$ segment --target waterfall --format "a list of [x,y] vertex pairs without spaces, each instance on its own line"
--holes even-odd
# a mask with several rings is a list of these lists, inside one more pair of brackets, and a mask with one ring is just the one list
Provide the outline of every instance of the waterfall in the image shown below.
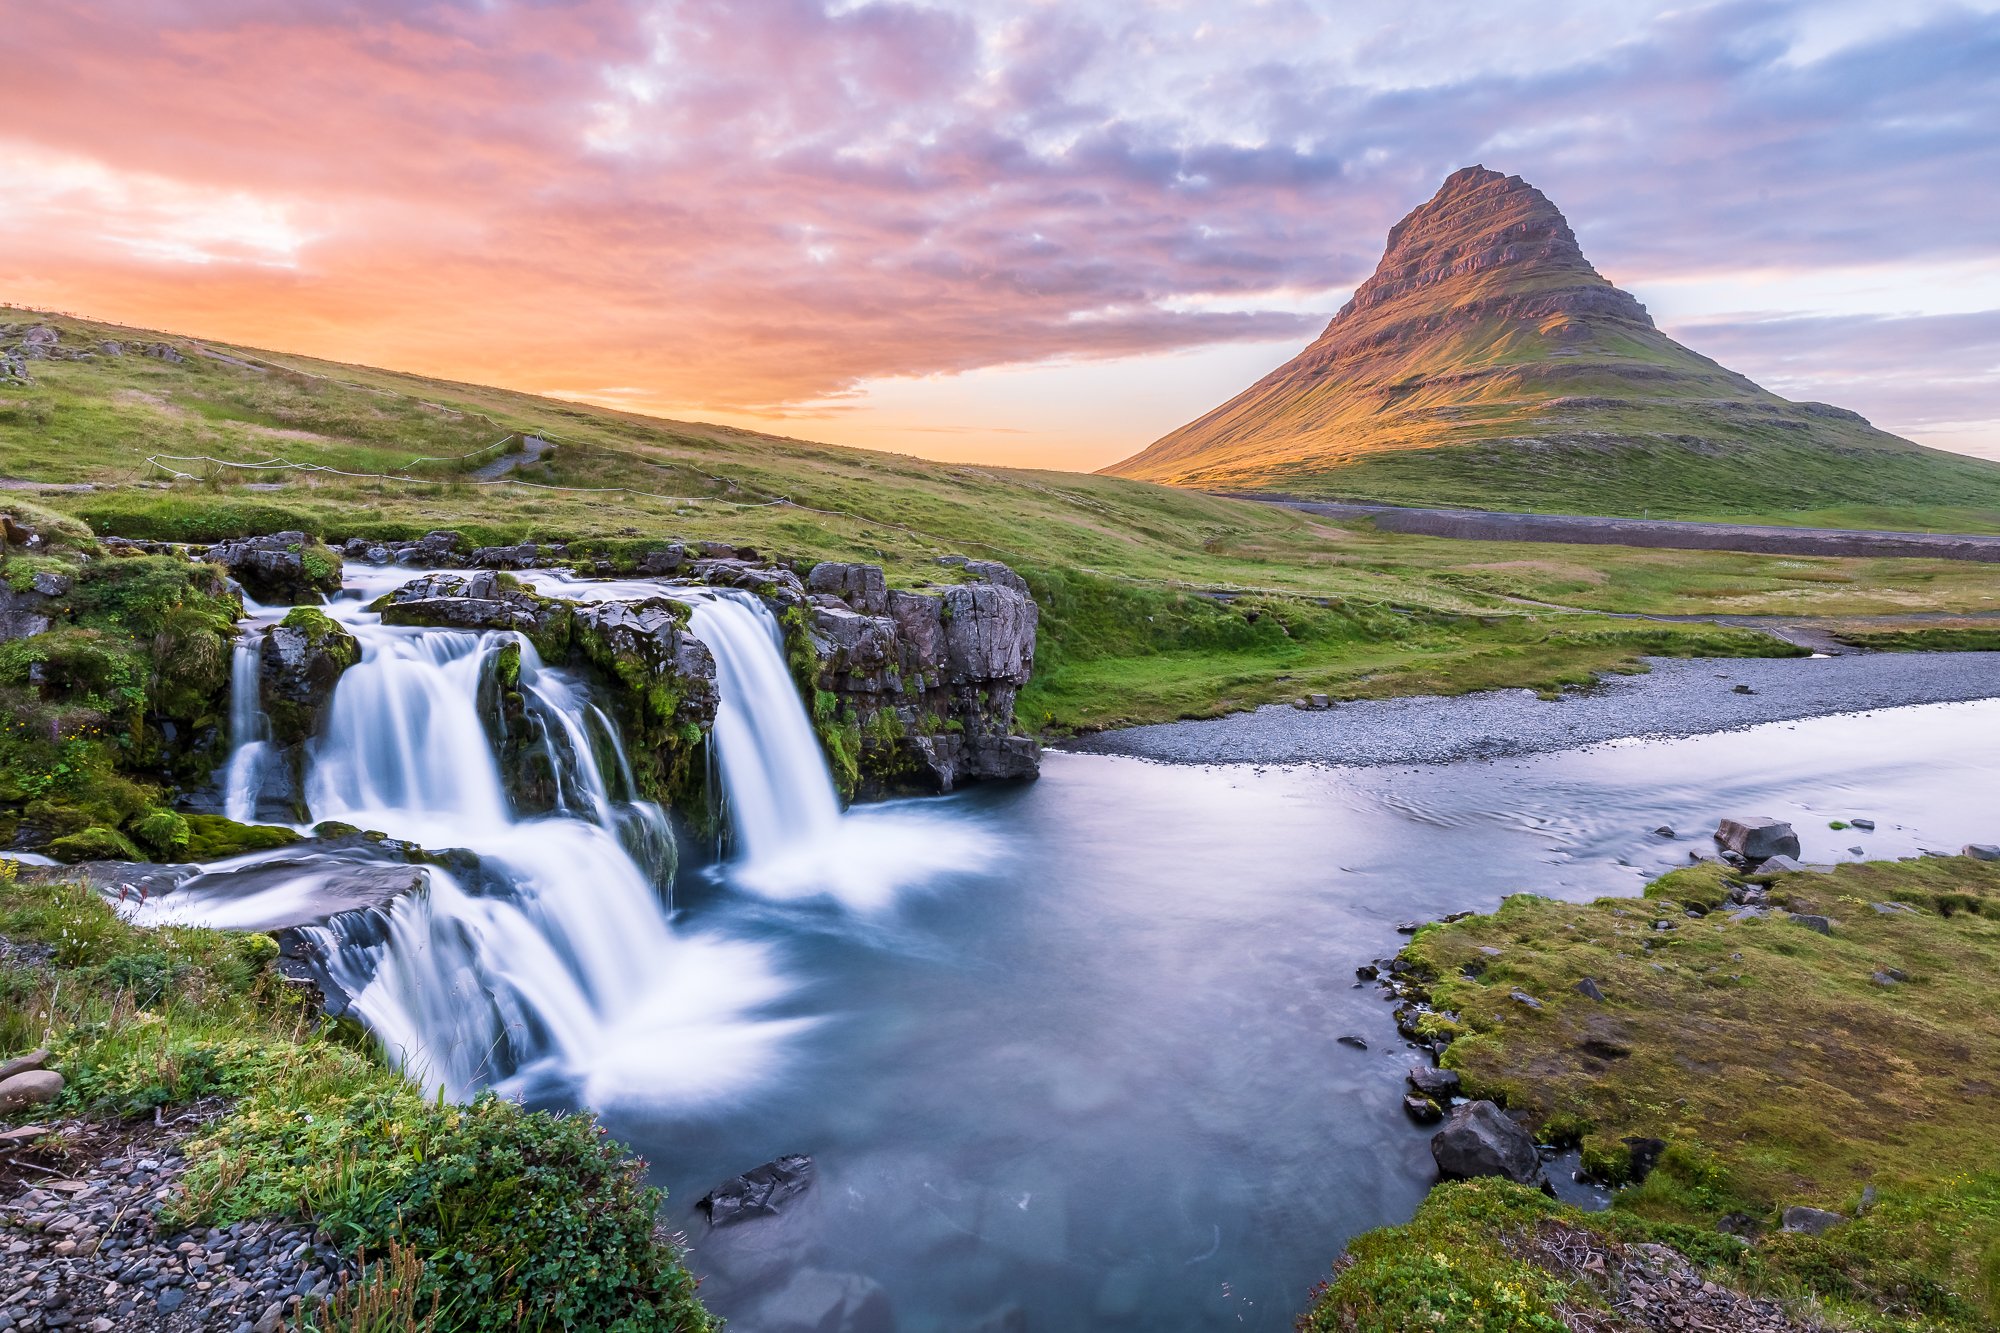
[[[357,637],[362,658],[344,673],[304,758],[302,797],[313,821],[335,820],[463,856],[425,870],[426,886],[377,911],[349,911],[305,932],[318,943],[329,977],[389,1053],[428,1087],[459,1097],[485,1086],[608,1107],[627,1097],[651,1107],[740,1095],[779,1058],[781,1045],[811,1021],[769,1014],[788,994],[767,945],[678,928],[668,914],[674,843],[664,811],[639,796],[618,728],[580,680],[542,662],[529,642],[509,632],[383,626],[365,599],[408,572],[352,570],[357,587],[325,608]],[[779,625],[767,605],[747,592],[674,586],[586,583],[548,574],[535,581],[547,593],[584,599],[669,592],[691,604],[691,629],[716,658],[718,705],[712,745],[738,854],[719,874],[727,885],[779,900],[825,898],[862,912],[888,907],[902,888],[985,854],[986,838],[943,811],[907,803],[842,813],[817,736],[787,667]],[[258,638],[246,633],[234,659],[229,811],[252,815],[270,745],[258,704]],[[311,900],[335,873],[322,863],[282,868],[274,852],[248,896],[183,902],[175,919],[199,924],[204,909],[246,920],[279,905]],[[496,711],[492,672],[505,647],[519,651],[519,710]],[[496,744],[516,763],[531,755],[537,780],[519,808]]]
[[709,648],[716,661],[719,704],[713,730],[731,822],[741,856],[752,865],[767,864],[832,838],[841,818],[838,800],[820,745],[785,660],[780,626],[768,608],[753,595],[732,596],[719,592],[692,600],[691,632]]
[[779,901],[829,896],[849,909],[871,913],[891,906],[902,888],[962,865],[988,849],[984,835],[920,803],[897,803],[842,812],[820,744],[785,660],[782,631],[770,608],[756,595],[736,590],[693,589],[683,592],[693,607],[690,628],[715,657],[719,704],[712,734],[738,859],[723,871],[729,883]]
[[[380,912],[347,913],[305,932],[319,944],[328,975],[389,1053],[426,1086],[459,1098],[488,1085],[575,1095],[601,1107],[630,1095],[653,1105],[733,1093],[756,1078],[800,1023],[758,1013],[787,994],[763,945],[675,930],[663,901],[675,860],[665,813],[637,797],[619,731],[578,682],[543,663],[529,643],[512,633],[388,627],[351,597],[327,606],[361,643],[361,661],[344,673],[305,757],[304,798],[313,820],[337,820],[437,849],[465,849],[471,857],[425,871],[427,885]],[[554,811],[526,817],[514,808],[481,704],[483,682],[502,646],[519,648],[521,704],[553,775]],[[232,770],[251,767],[258,731],[255,639],[236,660]],[[266,891],[270,898],[312,892],[329,872],[313,865]],[[254,809],[255,784],[247,777],[231,786],[232,811]],[[200,903],[181,919],[200,921]]]
[[254,822],[270,749],[269,726],[260,702],[261,626],[255,617],[263,609],[245,599],[245,609],[253,617],[236,638],[232,651],[229,720],[230,754],[224,771],[223,788],[224,812],[228,818],[242,822]]

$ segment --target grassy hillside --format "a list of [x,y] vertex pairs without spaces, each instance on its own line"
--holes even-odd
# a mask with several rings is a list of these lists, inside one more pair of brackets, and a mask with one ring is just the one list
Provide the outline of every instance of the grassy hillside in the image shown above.
[[[1691,553],[1450,542],[1399,536],[1264,506],[1108,477],[956,465],[639,416],[484,388],[56,318],[62,347],[79,352],[119,341],[125,355],[28,362],[33,384],[0,388],[0,477],[107,534],[200,541],[293,527],[332,537],[401,537],[452,526],[480,543],[585,538],[720,539],[799,559],[876,560],[902,585],[948,576],[935,559],[954,552],[1005,560],[1030,577],[1045,611],[1039,678],[1022,699],[1024,721],[1051,730],[1209,713],[1322,688],[1365,693],[1509,683],[1547,685],[1656,651],[1759,651],[1761,641],[1696,626],[1639,625],[1565,613],[1529,603],[1560,603],[1596,611],[1862,613],[2000,609],[2000,573],[1953,562],[1805,560]],[[556,442],[553,452],[494,481],[475,475],[529,433]],[[178,363],[133,350],[160,341],[175,349]],[[242,469],[203,459],[240,463],[285,461],[298,466]]]

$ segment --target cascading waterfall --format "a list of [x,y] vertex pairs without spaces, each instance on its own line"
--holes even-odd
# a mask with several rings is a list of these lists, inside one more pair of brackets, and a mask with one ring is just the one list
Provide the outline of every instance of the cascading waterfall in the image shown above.
[[842,815],[829,770],[784,658],[781,629],[769,610],[754,596],[733,597],[720,592],[693,600],[690,628],[716,659],[719,704],[713,730],[731,822],[741,855],[752,865],[767,864],[829,841],[835,834]]
[[[486,1085],[580,1099],[603,1109],[629,1097],[652,1107],[739,1094],[777,1059],[779,1046],[811,1021],[769,1015],[788,994],[764,945],[675,929],[667,914],[675,851],[665,813],[639,797],[617,727],[576,679],[543,663],[527,640],[511,633],[385,626],[352,594],[326,607],[361,643],[361,660],[344,673],[305,757],[302,796],[313,821],[333,820],[470,857],[426,869],[427,888],[396,899],[385,913],[350,912],[311,928],[331,978],[388,1051],[429,1086],[460,1097]],[[982,853],[983,837],[941,813],[903,805],[843,814],[819,742],[788,670],[778,621],[756,596],[728,590],[580,582],[544,575],[543,591],[583,599],[670,593],[691,603],[691,628],[716,658],[719,707],[712,737],[738,858],[722,872],[725,882],[777,900],[828,897],[860,911],[884,908],[902,887]],[[253,815],[271,745],[257,702],[258,642],[252,633],[239,645],[235,668],[228,808],[237,818]],[[496,739],[493,670],[501,648],[518,648],[521,733]],[[517,810],[495,743],[536,764],[538,815]],[[332,872],[318,863],[266,891],[271,901],[313,894]],[[356,571],[365,597],[401,571]],[[255,913],[260,905],[237,900],[226,910]]]
[[232,652],[229,719],[231,748],[223,779],[224,814],[238,822],[254,822],[270,749],[269,725],[260,704],[261,627],[258,618],[264,609],[246,598],[244,604],[249,620],[235,641]]
[[828,896],[857,911],[877,911],[892,904],[902,887],[929,879],[986,851],[985,837],[962,822],[915,804],[864,807],[843,814],[823,752],[786,663],[781,626],[767,605],[755,595],[736,590],[686,590],[692,609],[690,628],[716,659],[719,703],[713,734],[738,859],[725,873],[732,884],[781,901]]
[[[675,931],[664,913],[663,896],[673,871],[673,841],[663,811],[636,797],[618,731],[573,680],[543,664],[526,641],[508,633],[386,627],[351,599],[327,607],[361,641],[362,660],[344,674],[306,757],[304,796],[313,819],[345,822],[438,849],[467,849],[477,867],[428,868],[426,891],[397,899],[385,916],[350,913],[309,931],[322,949],[329,974],[387,1050],[428,1086],[461,1097],[486,1084],[564,1088],[599,1106],[633,1094],[652,1104],[725,1093],[754,1077],[798,1023],[756,1016],[786,993],[761,945]],[[515,810],[479,704],[483,676],[508,643],[521,652],[519,690],[554,779],[554,811],[525,819]],[[254,650],[239,671],[238,702],[256,708]],[[263,742],[254,723],[246,723],[230,767],[247,766],[244,751]]]

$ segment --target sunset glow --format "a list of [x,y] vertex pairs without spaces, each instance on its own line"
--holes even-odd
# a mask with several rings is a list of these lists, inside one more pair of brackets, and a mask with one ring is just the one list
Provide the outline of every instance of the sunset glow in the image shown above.
[[1471,161],[1526,175],[1562,203],[1591,256],[1679,338],[1787,395],[1843,403],[1918,441],[2000,456],[2000,149],[2000,12],[1982,5],[1551,5],[1529,32],[1506,7],[1367,4],[708,2],[447,3],[107,2],[18,7],[0,35],[0,300],[314,355],[940,457],[1092,468],[1134,451],[1296,352],[1373,266],[1386,226]]

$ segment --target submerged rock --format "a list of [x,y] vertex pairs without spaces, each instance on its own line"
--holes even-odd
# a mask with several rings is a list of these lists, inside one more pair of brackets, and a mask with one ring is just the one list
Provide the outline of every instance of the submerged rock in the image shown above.
[[831,1272],[809,1268],[796,1271],[786,1283],[760,1301],[753,1320],[745,1323],[767,1333],[894,1333],[896,1325],[886,1292],[880,1284],[860,1274]]
[[812,1185],[817,1167],[808,1155],[787,1155],[732,1178],[714,1188],[695,1205],[708,1219],[711,1226],[719,1228],[757,1217],[779,1214],[784,1204],[802,1194]]
[[1430,1143],[1440,1175],[1447,1179],[1471,1179],[1494,1175],[1523,1184],[1540,1186],[1546,1183],[1541,1159],[1532,1136],[1491,1101],[1479,1100],[1452,1109],[1443,1127]]
[[1790,824],[1768,816],[1740,818],[1723,818],[1713,836],[1716,843],[1725,851],[1734,853],[1749,861],[1758,861],[1780,855],[1796,858],[1802,853],[1798,837]]

